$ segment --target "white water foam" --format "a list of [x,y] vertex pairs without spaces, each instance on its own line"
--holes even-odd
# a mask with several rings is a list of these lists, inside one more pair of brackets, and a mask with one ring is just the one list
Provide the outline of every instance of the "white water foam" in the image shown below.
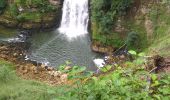
[[88,0],[64,0],[63,11],[61,24],[59,30],[59,32],[64,34],[69,38],[75,38],[79,36],[81,36],[88,33],[88,25],[89,17],[88,4]]
[[105,61],[102,59],[94,59],[93,61],[97,68],[98,67],[99,69],[105,66]]

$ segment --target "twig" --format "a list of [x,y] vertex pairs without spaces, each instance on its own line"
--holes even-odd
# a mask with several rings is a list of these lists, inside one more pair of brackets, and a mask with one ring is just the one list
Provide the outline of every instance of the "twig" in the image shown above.
[[113,53],[116,53],[117,52],[126,45],[126,43],[124,44]]
[[150,71],[148,72],[151,73],[157,69],[157,67],[154,68]]

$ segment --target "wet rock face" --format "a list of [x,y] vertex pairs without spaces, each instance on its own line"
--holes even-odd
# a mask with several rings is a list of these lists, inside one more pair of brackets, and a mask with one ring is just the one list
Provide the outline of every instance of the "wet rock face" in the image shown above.
[[56,5],[61,4],[61,0],[48,0],[52,5]]
[[26,42],[31,35],[32,34],[28,31],[21,31],[18,35],[14,37],[7,40],[9,43],[13,43],[22,42]]
[[[16,18],[17,17],[19,16],[17,16],[13,17],[12,15],[7,13],[8,12],[10,12],[8,10],[6,11],[1,15],[0,16],[0,24],[6,27],[12,28],[29,29],[39,30],[42,29],[47,29],[57,27],[59,27],[60,22],[61,18],[62,10],[62,1],[64,0],[50,0],[48,1],[52,3],[51,4],[57,9],[54,11],[49,11],[43,14],[38,18],[40,19],[34,20],[30,19],[24,20],[23,21]],[[32,8],[25,10],[26,13],[30,11],[29,10],[34,12],[41,13],[35,8]],[[22,13],[23,8],[18,7],[19,13]],[[12,2],[8,2],[12,4],[14,2],[10,1]]]
[[0,24],[6,27],[13,28],[13,27],[17,27],[18,23],[17,20],[14,19],[7,15],[2,16],[4,15],[0,15]]

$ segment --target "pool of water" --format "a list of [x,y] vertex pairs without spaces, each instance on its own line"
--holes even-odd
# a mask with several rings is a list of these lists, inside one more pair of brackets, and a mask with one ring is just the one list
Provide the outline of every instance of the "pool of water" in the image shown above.
[[[31,38],[27,41],[31,43],[31,45],[28,56],[31,60],[35,60],[39,62],[49,62],[50,64],[49,63],[50,66],[59,67],[59,66],[65,64],[67,60],[68,61],[72,63],[71,65],[84,66],[86,66],[88,70],[95,70],[97,69],[94,64],[93,61],[95,58],[98,58],[102,56],[94,52],[92,52],[90,46],[91,42],[90,38],[88,34],[74,38],[71,39],[60,33],[56,30],[48,32],[37,32],[32,34]],[[19,33],[19,31],[14,29],[11,29],[0,27],[0,41],[6,41],[12,38],[16,37],[17,33]]]
[[96,70],[96,66],[95,68],[94,65],[93,60],[98,57],[100,57],[100,55],[91,51],[90,44],[91,43],[89,35],[87,33],[86,35],[74,38],[71,39],[66,37],[65,35],[61,34],[57,31],[54,31],[50,32],[42,32],[34,34],[33,34],[31,39],[30,40],[32,44],[31,49],[31,53],[29,57],[30,59],[39,61],[40,62],[49,61],[52,66],[56,66],[57,67],[61,65],[65,64],[66,61],[68,61],[72,63],[72,65],[85,66],[86,66],[88,70]]
[[0,26],[0,41],[3,41],[8,39],[9,38],[16,36],[17,32],[17,30],[15,29],[6,28],[2,26]]

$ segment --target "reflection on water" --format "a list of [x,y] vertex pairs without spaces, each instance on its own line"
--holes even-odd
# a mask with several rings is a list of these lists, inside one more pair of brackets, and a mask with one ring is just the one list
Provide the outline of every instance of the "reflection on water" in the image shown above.
[[2,41],[11,37],[13,37],[17,34],[17,30],[8,28],[3,28],[5,27],[0,26],[0,41]]

